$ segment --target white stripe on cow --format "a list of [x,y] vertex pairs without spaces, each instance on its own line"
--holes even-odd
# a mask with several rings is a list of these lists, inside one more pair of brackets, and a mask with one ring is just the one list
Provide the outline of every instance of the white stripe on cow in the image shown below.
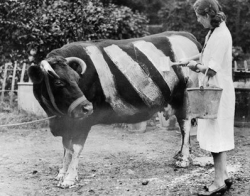
[[133,42],[133,45],[141,51],[155,67],[161,74],[163,74],[162,70],[170,71],[170,67],[168,62],[169,58],[163,52],[157,48],[155,46],[153,43],[144,41],[145,40],[141,40],[139,41]]
[[[188,38],[184,36],[178,35],[172,35],[169,37],[167,37],[169,40],[172,46],[172,49],[175,55],[175,58],[177,61],[184,58],[188,58],[196,55],[199,54],[199,51],[196,44]],[[188,78],[195,83],[196,83],[197,77],[196,73],[192,71],[187,67],[182,67],[183,72],[186,77],[190,77]]]
[[137,92],[141,98],[142,98],[146,105],[150,106],[149,107],[157,105],[161,105],[164,101],[162,93],[152,80],[144,71],[137,62],[136,62],[124,51],[116,45],[111,45],[104,48],[105,51],[110,58],[118,68],[124,75],[129,81],[133,87]]
[[145,40],[141,40],[139,41],[133,42],[133,45],[139,50],[143,53],[159,72],[161,74],[168,85],[170,89],[171,93],[175,85],[178,80],[178,78],[175,72],[172,67],[166,67],[166,70],[170,70],[168,71],[161,71],[165,69],[164,66],[168,66],[169,64],[169,62],[165,62],[169,60],[169,59],[160,49],[156,48],[156,46],[152,44],[154,43],[143,41]]
[[[191,57],[196,55],[199,54],[199,51],[195,43],[191,41],[191,40],[184,36],[178,35],[172,35],[169,37],[167,37],[171,43],[173,52],[174,52],[176,61],[178,61],[181,59],[183,59]],[[192,71],[187,67],[183,67],[183,69],[185,76],[189,76]]]
[[124,101],[117,92],[115,83],[114,78],[100,50],[95,46],[89,46],[85,48],[86,53],[88,54],[92,61],[93,62],[98,74],[103,91],[106,98],[106,102],[108,102],[116,113],[119,115],[132,115],[138,112],[136,108]]
[[167,37],[172,45],[172,49],[175,55],[177,61],[183,58],[188,58],[196,55],[199,54],[198,48],[197,47],[195,43],[188,38],[184,36],[178,35],[172,35],[169,37]]

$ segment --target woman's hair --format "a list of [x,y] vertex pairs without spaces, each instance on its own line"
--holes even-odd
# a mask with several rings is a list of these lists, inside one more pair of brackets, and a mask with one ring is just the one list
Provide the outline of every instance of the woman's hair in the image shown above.
[[226,20],[226,17],[223,11],[221,6],[217,0],[198,0],[194,3],[193,7],[196,13],[202,16],[206,16],[207,14],[209,15],[211,19],[210,23],[213,28],[214,28],[218,27],[221,22]]

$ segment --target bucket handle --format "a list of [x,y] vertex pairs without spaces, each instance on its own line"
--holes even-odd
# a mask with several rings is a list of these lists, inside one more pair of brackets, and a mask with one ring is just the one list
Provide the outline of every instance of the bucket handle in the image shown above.
[[[209,67],[208,66],[203,77],[202,81],[202,85],[200,86],[200,90],[204,90],[205,84],[205,78],[206,78]],[[208,78],[208,80],[209,80],[209,79]]]

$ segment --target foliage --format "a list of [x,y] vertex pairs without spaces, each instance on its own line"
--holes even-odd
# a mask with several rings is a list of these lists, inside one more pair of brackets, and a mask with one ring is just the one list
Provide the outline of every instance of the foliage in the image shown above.
[[236,46],[240,46],[243,50],[246,53],[250,53],[250,5],[250,1],[248,0],[221,0],[220,2],[222,3],[224,10],[225,14],[228,16],[227,19],[227,24],[232,34],[233,39],[235,47]]
[[173,2],[175,0],[167,0],[169,1],[163,0],[100,0],[103,2],[111,2],[117,5],[122,5],[130,7],[133,10],[137,10],[146,14],[149,19],[149,24],[157,24],[161,23],[161,17],[160,19],[157,15],[157,13],[165,4],[166,6],[169,2]]
[[133,12],[130,8],[124,6],[120,7],[116,5],[112,4],[105,6],[98,0],[55,0],[51,1],[45,0],[7,0],[3,3],[0,3],[0,54],[5,57],[13,59],[22,58],[27,58],[31,54],[35,56],[35,60],[39,61],[44,58],[47,53],[53,49],[60,47],[65,44],[73,41],[103,39],[118,39],[143,36],[147,34],[146,27],[147,21],[146,16],[137,12]]
[[233,47],[232,52],[233,61],[243,61],[244,59],[244,55],[243,51],[241,47]]
[[[3,58],[8,54],[9,59],[17,60],[21,58],[27,57],[27,55],[24,50],[21,43],[24,34],[27,34],[28,22],[31,17],[30,13],[31,14],[30,10],[31,8],[32,10],[33,4],[29,7],[28,6],[26,11],[24,11],[26,7],[25,6],[23,2],[19,3],[17,1],[9,0],[0,3],[0,53],[2,58]],[[15,48],[14,50],[12,49]]]
[[[194,34],[200,42],[204,42],[204,38],[207,30],[204,29],[201,25],[197,23],[196,18],[192,6],[194,2],[193,0],[175,0],[174,2],[170,2],[160,9],[158,13],[158,17],[162,18],[164,25],[164,29],[169,30],[176,30],[178,31],[183,30],[188,31]],[[227,16],[227,24],[232,34],[234,45],[242,47],[244,52],[250,52],[250,19],[249,21],[250,15],[250,5],[249,0],[221,0],[220,3],[222,4],[223,10]]]
[[194,11],[193,11],[191,2],[184,0],[177,0],[173,2],[168,4],[167,4],[158,12],[158,16],[162,18],[164,25],[163,25],[164,30],[185,31],[187,31],[193,33],[200,42],[204,42],[204,36],[206,31],[201,25],[197,24],[196,19],[196,17]]

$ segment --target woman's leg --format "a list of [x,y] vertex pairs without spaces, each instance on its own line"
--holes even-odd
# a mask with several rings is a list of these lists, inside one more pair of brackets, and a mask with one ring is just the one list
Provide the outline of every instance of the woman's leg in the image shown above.
[[223,194],[227,189],[225,182],[225,180],[228,176],[226,166],[226,152],[222,152],[218,153],[212,153],[213,158],[214,162],[215,175],[213,183],[208,187],[208,190],[198,193],[199,196],[203,196],[214,195],[218,193]]
[[227,160],[226,152],[222,152],[218,153],[212,153],[213,158],[214,162],[215,176],[213,184],[209,187],[209,190],[213,190],[218,188],[224,185],[225,184],[224,180],[228,178],[227,167],[226,168],[227,162],[226,158]]
[[223,166],[223,172],[224,170],[223,175],[224,181],[229,178],[229,175],[227,169],[227,153],[226,152],[222,152],[222,156],[221,154],[223,160],[224,161],[222,161],[224,165]]

